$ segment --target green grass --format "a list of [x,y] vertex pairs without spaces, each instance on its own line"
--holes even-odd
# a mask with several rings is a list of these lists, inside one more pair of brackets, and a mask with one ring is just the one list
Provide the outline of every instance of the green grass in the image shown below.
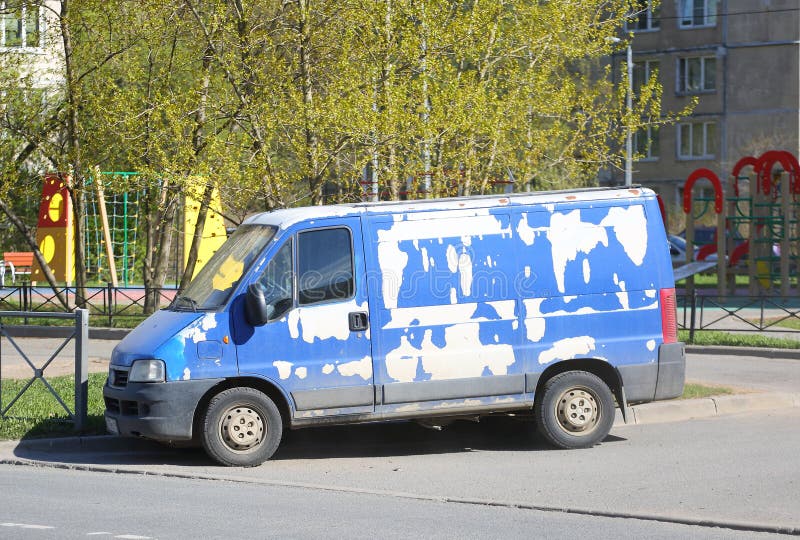
[[[30,438],[77,435],[66,412],[41,381],[37,379],[5,414],[5,418],[0,418],[0,440],[14,440]],[[106,373],[93,373],[89,375],[88,394],[88,421],[83,434],[105,434],[105,426],[103,416],[104,408],[102,390],[106,377]],[[74,410],[74,388],[72,375],[47,378],[49,384],[53,387],[70,410]],[[5,409],[28,380],[24,379],[10,379],[2,381],[2,402],[0,409]]]
[[[727,346],[750,347],[758,347],[792,349],[800,349],[800,340],[789,339],[746,333],[734,333],[719,331],[712,331],[705,330],[701,331],[695,331],[693,345],[712,345]],[[689,343],[689,330],[679,330],[679,340]]]
[[[794,317],[788,318],[784,320],[780,317],[778,318],[772,318],[764,319],[763,324],[764,326],[773,325],[773,327],[780,327],[789,329],[794,330],[800,330],[800,318]],[[754,319],[750,321],[755,324],[759,324],[761,321],[757,319]]]
[[700,384],[690,383],[684,385],[684,391],[680,399],[693,399],[713,396],[734,394],[734,392],[731,388],[719,386],[708,386]]

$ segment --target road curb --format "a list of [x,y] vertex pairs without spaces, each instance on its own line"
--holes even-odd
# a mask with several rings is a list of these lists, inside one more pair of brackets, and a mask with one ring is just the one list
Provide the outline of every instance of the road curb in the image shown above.
[[663,401],[631,406],[626,411],[627,423],[622,421],[621,415],[617,414],[614,426],[671,422],[749,412],[762,411],[800,407],[800,393],[765,392],[761,393],[728,395],[694,399]]
[[735,356],[756,357],[776,359],[785,359],[800,360],[800,349],[767,348],[761,347],[712,346],[694,345],[686,345],[686,354],[702,354],[728,356]]
[[[100,435],[96,436],[85,436],[56,438],[26,439],[18,441],[15,447],[21,450],[52,453],[57,452],[74,452],[87,451],[91,452],[104,451],[133,451],[142,452],[165,449],[164,445],[143,439],[120,437],[112,435]],[[9,444],[15,441],[4,441]]]

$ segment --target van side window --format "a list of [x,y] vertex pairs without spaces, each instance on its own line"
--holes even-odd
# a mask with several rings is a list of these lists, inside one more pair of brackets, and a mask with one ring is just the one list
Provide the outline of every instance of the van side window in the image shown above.
[[290,238],[279,250],[269,263],[263,273],[259,278],[258,282],[264,290],[267,305],[272,307],[271,320],[277,319],[293,307],[293,288],[292,239]]
[[300,233],[298,237],[298,285],[300,306],[340,299],[350,298],[354,292],[354,278],[351,234],[347,228],[333,228]]

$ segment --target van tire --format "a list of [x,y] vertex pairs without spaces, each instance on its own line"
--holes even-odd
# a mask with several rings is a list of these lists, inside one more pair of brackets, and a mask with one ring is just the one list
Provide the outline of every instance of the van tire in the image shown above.
[[559,448],[568,449],[588,448],[604,440],[610,431],[614,420],[614,400],[610,389],[597,375],[584,371],[567,371],[554,376],[546,382],[542,390],[541,398],[535,400],[534,413],[539,431],[550,444]]
[[262,392],[248,387],[236,387],[221,392],[211,399],[206,410],[202,424],[202,443],[206,452],[213,460],[222,465],[247,467],[258,466],[273,455],[281,441],[283,429],[281,414],[272,400]]

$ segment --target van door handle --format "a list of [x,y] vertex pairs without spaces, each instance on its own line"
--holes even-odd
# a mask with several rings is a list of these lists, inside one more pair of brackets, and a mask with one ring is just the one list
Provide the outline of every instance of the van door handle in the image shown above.
[[368,326],[368,314],[365,312],[352,312],[348,314],[349,323],[349,327],[350,331],[363,331],[367,330]]

